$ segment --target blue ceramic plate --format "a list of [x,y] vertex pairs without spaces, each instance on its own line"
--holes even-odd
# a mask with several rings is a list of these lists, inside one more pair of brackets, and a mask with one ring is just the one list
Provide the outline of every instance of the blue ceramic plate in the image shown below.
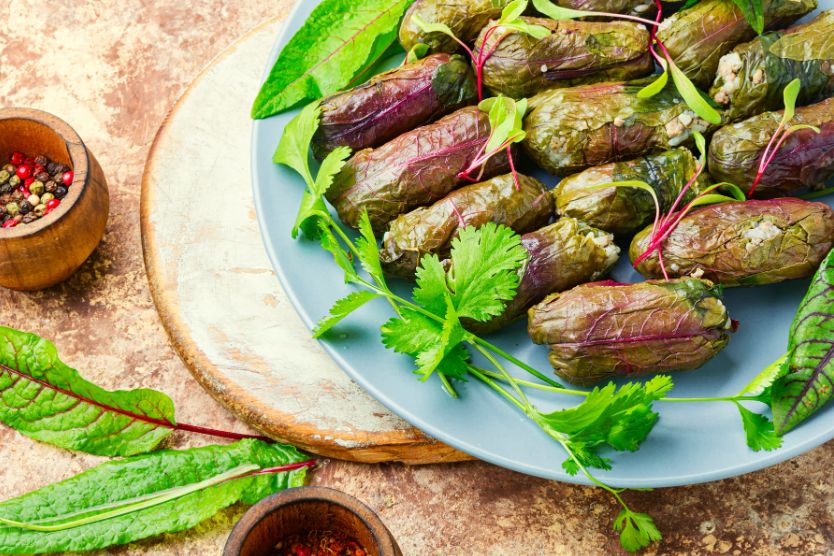
[[[561,467],[565,452],[518,411],[480,383],[459,384],[460,399],[454,400],[443,392],[437,379],[422,384],[414,375],[411,359],[386,350],[379,339],[379,326],[392,316],[390,308],[383,300],[369,304],[346,320],[323,345],[347,374],[392,411],[436,439],[483,460],[524,473],[567,482],[588,483],[583,477],[568,476]],[[638,453],[613,453],[614,470],[595,473],[610,484],[626,487],[665,487],[717,480],[764,468],[800,454],[834,438],[834,409],[831,405],[785,437],[783,448],[772,452],[753,452],[746,447],[738,411],[729,403],[694,404],[659,403],[661,419]],[[270,161],[285,124],[295,115],[294,111],[254,123],[252,161],[255,199],[262,238],[275,270],[292,303],[310,328],[327,312],[334,301],[350,292],[329,254],[312,241],[291,239],[290,232],[305,184],[292,172]],[[731,314],[742,326],[722,353],[698,371],[675,374],[674,396],[687,397],[734,395],[762,369],[784,353],[791,319],[808,285],[806,280],[756,288],[728,290],[725,298]],[[494,342],[539,369],[549,371],[546,347],[532,344],[522,322],[491,337]],[[317,2],[302,0],[276,43],[266,72],[288,39],[301,26]],[[554,409],[576,403],[578,399],[531,391],[530,400],[542,409]],[[629,283],[640,280],[623,257],[612,277]],[[834,0],[822,0],[823,7],[831,7]],[[407,293],[408,283],[395,285]]]

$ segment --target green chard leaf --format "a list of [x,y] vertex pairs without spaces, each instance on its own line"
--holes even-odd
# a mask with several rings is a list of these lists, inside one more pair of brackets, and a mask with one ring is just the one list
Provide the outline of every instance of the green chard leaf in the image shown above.
[[[581,404],[571,408],[537,416],[537,422],[564,436],[566,443],[583,466],[610,469],[610,461],[597,455],[596,449],[605,445],[619,451],[636,451],[653,428],[659,417],[652,409],[652,402],[664,397],[674,385],[668,376],[659,375],[643,384],[631,382],[617,388],[614,383],[592,390]],[[575,463],[569,458],[562,466],[570,473],[576,473],[578,469]]]
[[367,290],[357,290],[338,300],[330,309],[330,314],[318,323],[313,331],[313,337],[319,338],[350,314],[364,305],[368,302],[381,296]]
[[778,434],[784,434],[804,421],[830,401],[834,393],[834,317],[834,250],[831,251],[819,268],[796,314],[789,334],[787,367],[784,375],[775,380],[771,388],[771,407],[774,417],[775,429]]
[[0,403],[0,420],[26,436],[63,448],[104,456],[125,456],[151,451],[172,432],[175,424],[173,402],[165,394],[153,390],[107,391],[83,379],[78,372],[61,361],[54,344],[35,335],[0,326]]
[[555,4],[549,0],[533,0],[533,4],[536,10],[550,18],[556,20],[566,20],[587,17],[596,13],[594,12],[585,11],[562,7]]
[[523,118],[527,111],[527,99],[515,100],[507,97],[499,96],[483,100],[479,105],[480,111],[489,113],[490,135],[484,150],[488,155],[501,150],[508,145],[522,141],[526,135],[523,129]]
[[620,542],[624,549],[632,553],[637,552],[655,542],[661,540],[662,536],[649,514],[634,512],[628,509],[624,508],[615,520],[614,525],[615,531],[620,532]]
[[20,554],[94,550],[166,533],[186,530],[209,518],[222,509],[237,503],[252,504],[273,493],[290,487],[301,486],[306,475],[306,467],[278,473],[251,474],[257,471],[306,461],[306,457],[293,447],[247,439],[228,446],[212,446],[179,451],[167,450],[105,463],[69,479],[43,488],[0,504],[0,519],[7,525],[0,525],[0,546],[4,554]]
[[752,28],[755,30],[757,34],[762,34],[764,31],[764,12],[762,2],[762,0],[733,0],[734,4],[741,10],[745,18]]
[[425,57],[429,52],[430,47],[428,45],[421,43],[417,43],[411,48],[407,54],[403,64],[405,65],[413,63]]
[[317,99],[343,89],[369,63],[379,58],[396,39],[399,21],[413,0],[324,0],[315,8],[306,21],[282,50],[253,104],[252,117],[256,119],[265,118],[290,108],[305,100]]
[[674,63],[671,59],[667,58],[668,69],[678,92],[689,107],[701,118],[706,121],[715,125],[720,125],[722,121],[721,115],[711,105],[704,95]]
[[540,40],[552,34],[551,30],[543,26],[530,24],[521,19],[528,6],[528,0],[515,0],[507,5],[503,10],[501,16],[495,26],[511,29],[517,32],[526,34]]

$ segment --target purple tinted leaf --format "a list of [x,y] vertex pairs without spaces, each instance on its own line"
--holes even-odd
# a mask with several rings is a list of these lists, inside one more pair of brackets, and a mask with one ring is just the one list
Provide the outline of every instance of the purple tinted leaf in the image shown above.
[[781,435],[794,428],[824,406],[832,397],[834,390],[834,251],[831,251],[823,262],[796,314],[789,336],[788,373],[772,385],[772,408],[776,432]]

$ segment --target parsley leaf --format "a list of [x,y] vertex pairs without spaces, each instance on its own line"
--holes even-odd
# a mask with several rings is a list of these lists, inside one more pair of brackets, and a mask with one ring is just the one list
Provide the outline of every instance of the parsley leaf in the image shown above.
[[[636,451],[651,431],[660,416],[652,410],[652,402],[662,398],[672,387],[672,380],[667,376],[659,375],[644,384],[628,383],[618,389],[614,383],[592,390],[581,405],[549,413],[539,413],[537,419],[540,424],[566,437],[565,441],[583,466],[607,469],[611,468],[608,460],[595,453],[599,447],[606,445],[618,451]],[[575,462],[569,460],[562,465],[569,472],[575,473],[578,469]]]
[[446,283],[446,271],[437,255],[432,254],[422,257],[416,272],[416,281],[417,285],[413,292],[413,300],[434,314],[442,315],[446,306],[446,296],[450,293]]
[[740,412],[746,437],[747,445],[754,451],[759,451],[763,450],[768,451],[781,447],[782,443],[782,438],[775,431],[773,422],[765,416],[751,411],[737,402],[735,404]]
[[649,515],[644,513],[634,512],[625,507],[619,514],[614,523],[614,530],[620,532],[620,541],[623,548],[630,552],[636,552],[649,545],[653,542],[661,540],[662,536],[660,532]]
[[381,265],[380,256],[377,240],[374,234],[367,211],[363,211],[360,216],[359,225],[360,236],[355,242],[360,262],[365,271],[381,285],[385,284],[385,281]]
[[313,336],[318,339],[325,333],[354,311],[364,305],[368,302],[381,296],[368,290],[357,290],[336,301],[330,310],[330,314],[319,321],[313,331]]
[[489,223],[480,228],[468,227],[461,229],[459,235],[452,243],[451,266],[447,276],[447,281],[457,313],[462,318],[470,318],[481,321],[485,321],[502,313],[508,301],[514,297],[520,280],[518,270],[529,255],[521,243],[520,236],[507,227]]
[[461,324],[450,296],[446,294],[447,308],[440,335],[437,341],[418,354],[416,358],[418,368],[415,373],[421,375],[421,380],[426,381],[434,371],[438,369],[448,354],[458,347],[462,347],[461,343],[464,339],[465,331]]

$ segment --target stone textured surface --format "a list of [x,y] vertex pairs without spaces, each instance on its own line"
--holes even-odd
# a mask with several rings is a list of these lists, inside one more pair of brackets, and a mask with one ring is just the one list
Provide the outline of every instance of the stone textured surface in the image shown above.
[[[111,217],[103,245],[69,282],[48,291],[32,294],[0,292],[1,323],[32,331],[54,340],[66,360],[106,387],[151,386],[165,391],[175,399],[180,420],[243,430],[243,426],[201,390],[174,353],[155,313],[144,274],[139,235],[139,183],[145,158],[155,132],[177,97],[208,61],[247,29],[287,12],[292,1],[149,0],[101,1],[0,0],[0,84],[0,105],[32,106],[58,114],[73,124],[98,157],[111,183]],[[595,490],[534,479],[477,462],[426,467],[395,465],[369,466],[330,461],[315,474],[314,483],[340,488],[368,502],[382,517],[409,556],[432,554],[606,554],[619,552],[608,526],[616,513],[607,496]],[[626,495],[635,508],[651,513],[666,536],[649,554],[829,554],[834,552],[834,479],[828,466],[834,463],[834,444],[830,443],[806,455],[763,472],[713,484]],[[0,498],[10,497],[69,476],[99,462],[98,458],[73,454],[36,443],[0,427]],[[107,551],[118,555],[219,555],[230,526],[244,508],[233,508],[188,533],[154,539]],[[175,435],[172,446],[195,445],[203,440]],[[210,178],[195,167],[195,175],[212,186]]]

